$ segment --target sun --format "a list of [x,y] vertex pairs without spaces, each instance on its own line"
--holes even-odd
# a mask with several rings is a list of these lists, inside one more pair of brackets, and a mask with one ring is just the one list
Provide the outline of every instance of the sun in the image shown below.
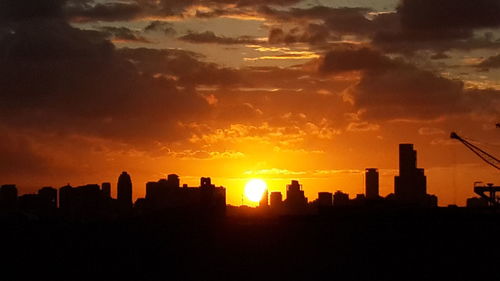
[[246,183],[244,192],[246,197],[251,201],[254,202],[259,202],[267,188],[267,184],[263,180],[259,179],[252,179]]

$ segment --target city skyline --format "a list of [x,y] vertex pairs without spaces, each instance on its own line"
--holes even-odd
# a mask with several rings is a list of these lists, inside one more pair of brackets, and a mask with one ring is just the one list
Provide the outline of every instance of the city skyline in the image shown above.
[[[389,197],[394,195],[401,198],[407,197],[406,201],[419,198],[420,194],[427,194],[427,181],[426,177],[423,173],[424,169],[416,168],[417,159],[416,152],[413,148],[413,144],[399,144],[399,170],[389,174],[393,183],[390,189],[384,188],[382,194],[380,191],[380,177],[379,168],[367,168],[363,171],[350,171],[354,174],[360,174],[363,178],[362,186],[351,192],[339,186],[331,186],[322,189],[317,187],[308,188],[301,192],[303,193],[307,191],[305,198],[307,203],[319,201],[322,193],[326,193],[332,195],[336,192],[346,192],[346,196],[353,195],[358,196],[361,194],[369,199]],[[132,205],[140,199],[144,198],[148,198],[148,186],[151,182],[149,181],[142,184],[134,185],[130,175],[126,171],[122,171],[115,185],[107,181],[101,181],[102,185],[85,183],[74,186],[96,186],[102,190],[108,198],[114,198],[126,205]],[[288,194],[288,182],[281,187],[277,186],[270,186],[266,181],[273,182],[273,178],[266,180],[256,177],[244,179],[246,188],[250,182],[258,180],[266,186],[261,191],[265,190],[262,195],[267,194],[266,200],[271,200],[269,196],[273,193]],[[245,205],[257,207],[263,203],[260,199],[256,200],[249,197],[244,188],[239,195],[241,202],[228,202],[228,205],[238,206],[239,205]],[[398,181],[402,181],[399,185],[404,186],[403,190],[408,186],[415,186],[418,190],[423,183],[422,191],[403,191],[398,193]],[[477,198],[474,189],[477,183],[490,184],[495,184],[489,182],[475,181],[470,189],[472,197],[465,198],[464,203],[459,205],[465,206],[466,201],[470,198]],[[19,195],[31,195],[32,193],[26,191],[18,188]],[[448,203],[444,203],[439,202],[441,206],[456,205],[458,204],[454,202]],[[302,178],[296,177],[287,180],[298,183]],[[179,182],[178,174],[168,174],[168,179],[172,176],[177,177],[177,182]],[[228,192],[234,196],[235,188],[229,188]],[[2,183],[7,186],[16,186],[16,184]],[[45,185],[42,189],[53,187]],[[64,187],[71,187],[69,182]],[[307,198],[311,198],[315,200],[307,201]],[[186,183],[183,183],[184,186],[190,186]],[[422,175],[424,179],[419,179]],[[402,180],[398,179],[403,176]]]
[[398,168],[397,144],[412,143],[421,151],[420,166],[426,168],[428,193],[438,196],[442,205],[464,205],[473,194],[474,181],[500,183],[500,176],[457,141],[449,138],[451,131],[469,139],[494,155],[499,155],[500,89],[500,29],[498,1],[441,0],[437,6],[433,0],[272,0],[268,1],[228,0],[153,1],[149,0],[45,0],[0,1],[0,182],[15,183],[23,193],[34,193],[42,186],[84,185],[90,182],[109,181],[124,170],[131,174],[135,200],[146,195],[144,183],[172,172],[179,174],[190,185],[196,185],[200,174],[209,175],[217,183],[228,187],[227,202],[238,206],[247,181],[253,178],[264,179],[271,188],[285,193],[287,183],[296,178],[306,187],[306,197],[313,198],[321,191],[334,192],[339,188],[350,194],[363,193],[365,168],[379,168],[380,194],[391,194]]
[[[308,199],[302,186],[297,179],[291,180],[291,184],[286,185],[285,198],[280,191],[267,187],[265,182],[260,179],[252,179],[247,182],[242,199],[241,205],[245,206],[245,195],[247,200],[260,208],[270,208],[279,213],[285,210],[291,214],[298,214],[305,213],[309,205],[318,208],[346,206],[393,206],[426,208],[439,206],[438,197],[427,192],[427,179],[424,168],[417,168],[417,152],[412,144],[399,144],[399,166],[398,175],[394,176],[393,192],[387,195],[379,194],[379,170],[375,168],[365,168],[364,193],[358,193],[352,198],[340,188],[333,192],[319,191],[316,198]],[[213,185],[210,177],[201,177],[199,187],[190,187],[185,183],[181,183],[180,177],[176,174],[169,174],[156,181],[148,181],[145,185],[145,196],[133,199],[133,188],[131,176],[124,170],[118,178],[116,186],[116,195],[113,200],[112,192],[113,188],[111,182],[104,182],[100,184],[88,184],[74,188],[68,184],[60,188],[58,197],[57,190],[52,187],[44,187],[38,190],[38,195],[32,194],[19,195],[20,206],[47,206],[57,207],[63,210],[71,208],[71,203],[86,200],[97,201],[93,203],[77,203],[85,205],[96,206],[114,204],[119,208],[138,208],[156,210],[161,210],[165,208],[177,208],[181,206],[194,206],[211,202],[222,208],[226,206],[226,187]],[[467,199],[467,207],[484,207],[499,204],[495,192],[500,190],[492,183],[488,183],[481,186],[476,181],[473,191],[477,196]],[[0,200],[8,208],[12,209],[15,204],[18,192],[15,185],[4,184],[1,189]],[[211,190],[216,193],[202,200],[200,196],[205,196],[203,190]],[[116,201],[116,203],[97,203],[103,199]],[[74,196],[82,199],[70,199]]]

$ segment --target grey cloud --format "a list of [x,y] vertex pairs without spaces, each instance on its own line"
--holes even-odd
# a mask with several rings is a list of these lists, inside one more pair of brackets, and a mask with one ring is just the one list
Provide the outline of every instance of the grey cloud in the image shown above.
[[179,37],[179,39],[185,41],[193,43],[210,43],[230,45],[239,44],[255,44],[262,43],[254,38],[247,36],[242,36],[234,38],[232,37],[217,36],[216,34],[210,31],[206,31],[201,33],[195,32],[191,32],[183,36]]

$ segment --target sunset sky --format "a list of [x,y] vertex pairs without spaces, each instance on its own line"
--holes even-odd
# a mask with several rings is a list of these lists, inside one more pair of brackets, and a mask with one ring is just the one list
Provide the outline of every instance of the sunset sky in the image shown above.
[[475,181],[500,183],[498,171],[484,163],[457,141],[449,139],[450,132],[455,131],[498,157],[500,153],[500,130],[494,127],[500,120],[500,1],[496,0],[191,0],[125,0],[121,1],[77,0],[0,0],[0,184],[16,183],[21,193],[31,193],[42,187],[112,182],[115,195],[117,178],[123,170],[132,176],[135,198],[144,196],[146,183],[176,172],[184,183],[197,187],[200,176],[210,176],[213,183],[227,187],[227,204],[251,204],[242,194],[248,179],[259,178],[266,181],[270,191],[283,191],[292,178],[300,181],[310,201],[316,199],[317,192],[342,190],[353,196],[364,191],[364,168],[380,168],[380,195],[391,194],[398,165],[398,143],[415,143],[419,167],[427,169],[428,193],[438,195],[440,205],[455,204],[464,205],[467,197],[473,196],[472,186]]

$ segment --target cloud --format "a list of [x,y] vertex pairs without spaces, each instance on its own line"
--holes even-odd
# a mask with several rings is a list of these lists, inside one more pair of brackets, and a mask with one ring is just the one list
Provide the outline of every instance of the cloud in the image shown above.
[[500,26],[500,2],[493,0],[481,0],[472,2],[465,0],[442,0],[438,1],[426,0],[419,1],[409,0],[402,0],[397,9],[397,15],[400,19],[398,24],[387,30],[378,30],[373,41],[376,45],[387,51],[409,53],[419,50],[434,50],[441,52],[452,49],[467,50],[483,48],[495,49],[499,47],[499,42],[493,39],[491,35],[477,36],[475,31],[487,28],[495,28]]
[[193,90],[196,85],[216,85],[221,86],[235,84],[241,79],[235,70],[221,67],[213,63],[209,63],[202,61],[204,57],[200,54],[188,51],[172,49],[124,48],[116,51],[121,57],[133,63],[136,68],[144,75],[155,77],[164,77],[170,81]]
[[[118,50],[106,38],[108,34],[96,31],[86,31],[75,28],[66,23],[62,18],[30,18],[16,17],[15,21],[7,21],[13,30],[0,38],[0,115],[1,123],[13,127],[69,134],[73,133],[117,139],[128,142],[149,142],[157,140],[166,142],[190,136],[179,128],[177,124],[179,120],[191,120],[209,114],[210,108],[205,99],[186,86],[213,79],[217,72],[217,67],[196,60],[196,56],[189,52],[156,50],[151,53],[162,55],[172,65],[164,64],[153,72],[142,71],[139,67],[153,65],[147,59],[147,52],[142,49],[132,51]],[[179,77],[178,81],[154,75],[164,73]],[[2,21],[14,18],[5,16]],[[47,12],[46,15],[59,15]],[[224,76],[226,82],[229,76]]]
[[220,36],[215,35],[213,32],[209,31],[199,33],[197,32],[191,32],[185,35],[178,38],[179,39],[187,42],[194,43],[209,43],[229,45],[240,44],[257,44],[262,42],[250,36],[241,36],[236,38]]
[[181,151],[169,151],[168,155],[177,159],[187,160],[198,159],[206,160],[223,159],[240,159],[245,157],[244,153],[236,151],[221,151],[223,152],[216,151],[194,150],[185,150]]
[[103,26],[98,28],[100,29],[99,30],[108,35],[108,36],[112,41],[131,42],[148,43],[152,43],[140,34],[140,32],[134,31],[130,29],[125,27]]
[[270,30],[268,37],[268,42],[271,44],[279,44],[308,43],[312,45],[319,45],[326,44],[329,39],[333,38],[330,33],[328,29],[324,25],[314,24],[308,24],[304,31],[299,28],[294,28],[288,31],[285,31],[281,28],[274,28]]
[[137,19],[143,15],[144,9],[139,3],[133,2],[112,2],[96,3],[93,1],[84,1],[81,3],[77,0],[69,1],[64,10],[66,15],[71,21],[80,22],[105,21],[109,22],[112,21],[124,21]]
[[380,129],[380,125],[376,124],[372,124],[367,122],[352,122],[348,124],[347,131],[355,132],[359,132],[376,131]]
[[496,0],[479,0],[475,1],[461,0],[441,0],[437,1],[431,0],[403,0],[397,9],[401,17],[401,21],[404,28],[412,30],[423,30],[436,31],[436,34],[446,31],[452,32],[462,30],[468,30],[482,28],[496,27],[500,26],[500,2]]
[[479,90],[464,89],[464,85],[462,81],[448,79],[430,71],[421,69],[400,59],[392,59],[374,50],[360,49],[356,50],[333,50],[326,54],[320,65],[320,70],[324,73],[339,73],[347,71],[359,71],[361,75],[359,82],[349,89],[349,94],[354,103],[354,107],[361,112],[364,118],[389,120],[398,119],[424,120],[435,119],[450,115],[486,112],[492,113],[500,111],[495,101],[500,98],[499,93],[495,91],[486,92]]
[[169,22],[161,21],[151,21],[144,29],[145,32],[162,32],[166,35],[174,35],[177,33],[173,26],[173,24]]
[[397,63],[387,57],[380,54],[382,53],[375,50],[367,48],[363,48],[359,49],[337,49],[326,53],[320,65],[320,71],[326,73],[334,73],[350,71],[377,71],[391,68]]
[[437,128],[427,127],[421,127],[423,128],[419,128],[418,133],[421,135],[440,135],[445,134],[445,131],[441,129]]
[[0,22],[12,22],[35,19],[54,19],[62,17],[63,13],[62,5],[64,4],[65,0],[48,0],[44,1],[28,0],[20,0],[16,1],[0,0]]
[[500,68],[500,55],[495,55],[497,56],[492,56],[484,60],[476,66],[483,69],[497,68]]
[[[133,0],[125,2],[117,1],[111,2],[107,2],[88,0],[84,1],[78,0],[69,0],[64,8],[65,13],[72,21],[81,22],[104,21],[118,21],[135,20],[151,18],[186,17],[192,16],[199,17],[212,17],[230,13],[238,14],[246,9],[263,5],[284,6],[288,6],[303,1],[301,0],[207,0],[185,0],[181,1],[175,0]],[[194,9],[194,13],[190,12]],[[225,11],[230,10],[231,12]]]
[[304,175],[307,173],[304,171],[293,171],[285,169],[272,168],[270,169],[263,169],[252,171],[246,171],[245,170],[244,175],[260,175],[258,176],[266,175],[270,176],[277,175],[286,175],[293,176],[300,175]]
[[0,163],[0,175],[4,177],[20,176],[25,175],[40,175],[49,171],[52,166],[48,158],[40,153],[39,154],[30,139],[25,136],[11,133],[8,129],[3,127],[0,130],[2,136],[2,140],[0,143],[0,156],[2,160]]

